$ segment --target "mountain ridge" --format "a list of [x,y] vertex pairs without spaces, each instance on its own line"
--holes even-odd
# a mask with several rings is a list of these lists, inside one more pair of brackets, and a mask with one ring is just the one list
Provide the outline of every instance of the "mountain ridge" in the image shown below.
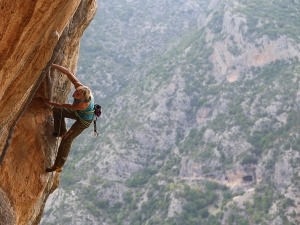
[[[181,19],[182,24],[168,29],[180,30],[176,35],[160,43],[159,37],[152,34],[158,45],[146,39],[144,48],[122,45],[122,53],[128,47],[129,60],[135,56],[134,51],[143,52],[153,48],[153,52],[145,54],[144,63],[137,60],[128,66],[128,60],[115,60],[120,52],[112,49],[120,46],[117,41],[109,50],[116,54],[98,56],[96,62],[101,64],[101,68],[92,63],[100,74],[106,76],[103,80],[95,82],[101,86],[98,97],[103,101],[105,110],[101,123],[102,134],[99,139],[92,139],[88,133],[78,141],[65,172],[60,193],[52,195],[53,208],[48,208],[43,224],[52,224],[57,216],[68,223],[107,224],[237,224],[297,224],[299,210],[297,189],[299,150],[299,106],[299,43],[295,29],[299,23],[293,19],[297,14],[297,7],[292,7],[289,0],[276,2],[270,1],[261,4],[257,1],[200,1],[166,1],[162,3],[178,3],[177,7],[195,3],[196,7],[184,16],[174,13],[167,6],[164,20]],[[140,19],[136,24],[145,22],[152,14],[147,14],[143,19],[132,16],[124,20],[124,15],[118,18],[116,13],[105,27],[122,27],[126,22]],[[89,80],[88,61],[83,57],[82,76]],[[293,22],[286,26],[280,25],[285,11],[291,12],[288,17]],[[127,1],[125,6],[110,2],[111,10],[140,2]],[[62,207],[69,207],[80,212],[73,220],[71,210],[61,211]],[[157,22],[147,22],[153,31],[157,31]],[[108,42],[116,38],[113,33],[106,32]],[[101,38],[98,49],[109,47]],[[131,25],[126,32],[136,34]],[[71,198],[72,200],[58,201],[57,198]],[[181,31],[183,23],[191,24]],[[146,10],[149,2],[144,2]]]

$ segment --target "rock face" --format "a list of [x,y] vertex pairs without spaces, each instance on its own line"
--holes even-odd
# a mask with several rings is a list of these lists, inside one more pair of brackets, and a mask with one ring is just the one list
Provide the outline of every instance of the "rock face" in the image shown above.
[[0,39],[1,43],[0,48],[0,150],[0,224],[38,224],[45,202],[50,194],[57,186],[59,178],[57,174],[48,174],[44,172],[46,166],[50,166],[54,159],[57,144],[55,139],[51,136],[53,122],[50,108],[44,105],[40,98],[49,98],[54,101],[64,101],[69,90],[70,84],[63,75],[56,74],[49,69],[52,62],[63,65],[73,71],[77,63],[80,39],[85,29],[95,14],[96,0],[54,1],[39,0],[27,1],[18,0],[14,1],[5,0],[0,3]]

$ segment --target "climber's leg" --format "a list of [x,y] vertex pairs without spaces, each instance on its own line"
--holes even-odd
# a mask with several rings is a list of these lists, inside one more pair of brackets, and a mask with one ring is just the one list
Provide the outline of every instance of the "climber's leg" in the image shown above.
[[50,168],[47,168],[46,171],[49,172],[61,170],[62,166],[63,167],[68,155],[71,148],[72,143],[75,138],[86,128],[79,120],[76,120],[76,121],[71,127],[67,133],[65,133],[61,141],[56,158],[54,165]]
[[67,131],[66,127],[65,118],[67,118],[76,119],[76,115],[75,115],[74,111],[69,110],[64,108],[59,108],[55,107],[53,108],[54,126],[54,130],[53,135],[57,137],[64,135]]

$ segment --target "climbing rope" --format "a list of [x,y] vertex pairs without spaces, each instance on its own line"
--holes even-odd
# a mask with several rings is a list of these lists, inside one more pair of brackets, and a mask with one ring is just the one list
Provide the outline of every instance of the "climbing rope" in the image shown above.
[[[60,120],[59,125],[58,136],[62,135],[61,134],[61,130],[62,116],[62,110],[64,109],[60,108]],[[59,136],[56,141],[56,154],[57,156],[59,145]]]

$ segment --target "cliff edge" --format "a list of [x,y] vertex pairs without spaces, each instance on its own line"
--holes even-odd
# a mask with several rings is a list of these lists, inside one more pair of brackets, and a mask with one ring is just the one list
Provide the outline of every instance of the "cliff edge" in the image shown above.
[[50,64],[54,62],[65,66],[74,71],[77,63],[80,39],[85,29],[94,16],[97,7],[96,0],[53,1],[39,0],[26,1],[18,0],[14,1],[2,0],[0,6],[0,43],[0,147],[0,224],[6,225],[15,224],[38,224],[46,201],[50,193],[58,186],[59,174],[44,172],[46,167],[51,165],[56,153],[56,139],[51,136],[53,123],[51,108],[43,104],[40,98],[49,98],[54,101],[64,101],[70,89],[70,84],[64,76],[50,70]]

